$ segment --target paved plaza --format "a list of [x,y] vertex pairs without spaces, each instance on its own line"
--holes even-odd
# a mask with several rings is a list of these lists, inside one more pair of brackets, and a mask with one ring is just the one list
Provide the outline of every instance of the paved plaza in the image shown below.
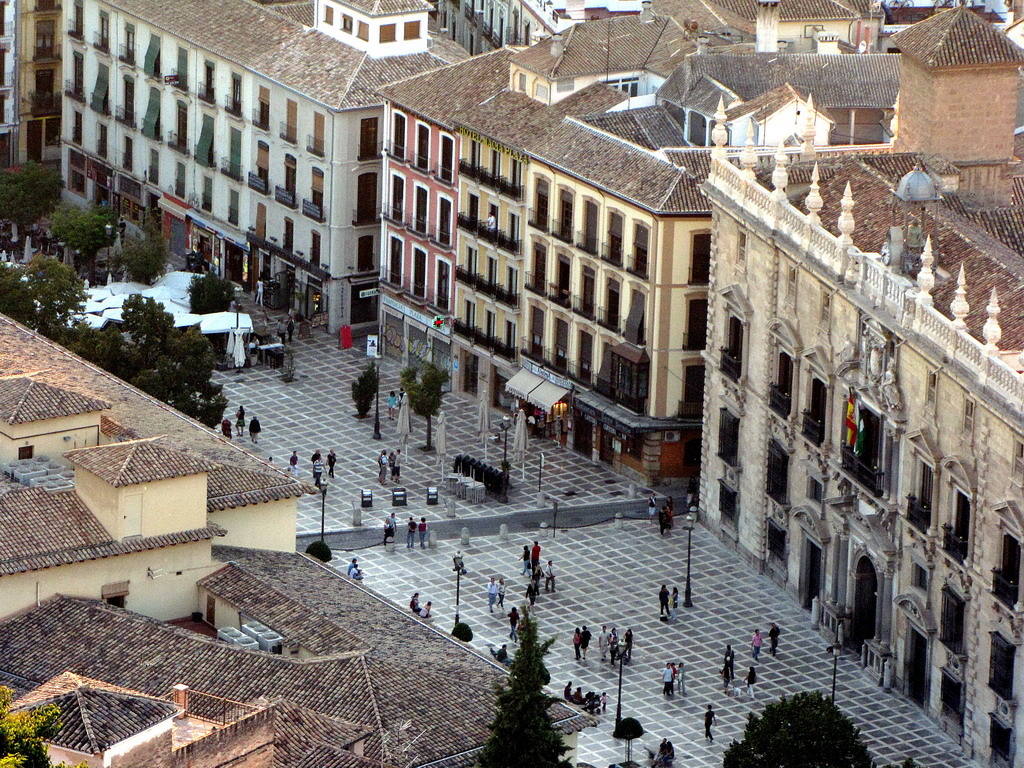
[[[552,691],[559,696],[567,681],[586,690],[608,691],[609,705],[598,726],[581,733],[579,758],[601,768],[623,759],[624,743],[611,739],[616,697],[617,667],[601,663],[596,640],[602,624],[617,625],[620,638],[630,626],[636,636],[633,662],[624,669],[623,715],[636,717],[648,733],[634,745],[634,757],[668,737],[675,744],[679,768],[720,767],[724,748],[741,734],[748,714],[779,696],[805,690],[830,691],[832,664],[824,639],[809,627],[809,617],[780,588],[748,569],[712,535],[698,527],[693,538],[693,609],[679,608],[678,620],[670,625],[659,621],[657,593],[662,583],[685,590],[686,535],[678,529],[661,540],[656,527],[642,521],[626,521],[621,532],[611,524],[575,529],[538,532],[544,562],[551,557],[560,571],[557,594],[540,593],[534,614],[539,620],[541,636],[557,638],[548,657]],[[475,538],[464,548],[457,539],[442,539],[435,550],[405,549],[405,537],[400,534],[394,554],[377,547],[357,552],[366,575],[364,584],[404,607],[413,591],[433,602],[437,626],[447,631],[453,622],[456,585],[451,556],[461,548],[470,574],[461,578],[461,617],[474,629],[473,645],[486,652],[488,645],[507,642],[508,623],[504,612],[488,613],[485,586],[489,575],[503,575],[509,585],[506,609],[513,599],[522,606],[526,581],[519,564],[520,550],[534,538],[518,533],[502,544],[497,537]],[[870,683],[850,655],[839,661],[837,699],[843,711],[857,724],[878,765],[911,757],[927,768],[955,768],[974,764],[958,757],[958,746],[909,702]],[[766,633],[771,620],[783,629],[777,658],[767,656],[767,640],[759,663],[756,700],[723,695],[720,673],[726,643],[734,644],[737,678],[746,673],[750,663],[749,639],[755,627]],[[667,700],[661,693],[661,671],[667,661],[682,661],[686,668],[686,695]],[[585,624],[595,633],[588,662],[575,662],[571,641],[573,628]],[[710,702],[719,716],[714,745],[706,745],[703,735],[703,711]],[[335,565],[343,571],[349,556],[337,551]]]
[[[373,410],[366,419],[356,419],[350,384],[368,363],[362,346],[340,351],[335,338],[318,331],[311,338],[294,341],[296,380],[287,383],[281,380],[280,371],[260,366],[238,372],[222,372],[215,375],[229,400],[228,414],[232,418],[239,404],[244,405],[248,417],[258,416],[263,430],[256,447],[245,437],[246,445],[285,468],[292,451],[298,451],[301,478],[312,482],[310,457],[315,449],[334,450],[338,457],[335,479],[330,479],[326,505],[326,530],[340,531],[352,528],[352,510],[362,488],[375,489],[374,509],[365,511],[363,524],[378,527],[391,507],[389,492],[385,500],[378,483],[375,459],[381,449],[393,450],[399,447],[395,421],[389,421],[386,406],[387,392],[399,389],[400,364],[386,358],[378,361],[381,367],[381,441],[373,441]],[[618,475],[549,440],[530,440],[523,479],[523,466],[513,461],[509,504],[489,498],[481,504],[455,500],[458,518],[490,516],[548,506],[537,491],[539,479],[546,495],[563,503],[579,504],[628,499],[629,484]],[[419,449],[425,442],[425,420],[411,414],[412,433],[409,437],[400,482],[408,490],[410,510],[433,521],[444,517],[443,505],[424,507],[427,486],[442,486],[443,472],[436,454]],[[476,434],[477,402],[457,393],[447,394],[442,409],[447,419],[448,457],[465,452],[483,459],[484,450]],[[299,501],[298,535],[320,532],[321,498],[309,496]],[[487,448],[487,461],[500,467],[502,446],[493,441]],[[503,414],[492,409],[492,424]],[[543,477],[539,477],[542,451],[544,455]]]

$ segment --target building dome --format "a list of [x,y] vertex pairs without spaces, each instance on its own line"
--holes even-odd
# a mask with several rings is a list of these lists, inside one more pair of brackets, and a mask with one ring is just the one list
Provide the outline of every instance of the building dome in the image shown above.
[[934,183],[926,172],[919,168],[915,168],[903,176],[898,183],[894,194],[903,201],[913,203],[929,202],[940,199]]

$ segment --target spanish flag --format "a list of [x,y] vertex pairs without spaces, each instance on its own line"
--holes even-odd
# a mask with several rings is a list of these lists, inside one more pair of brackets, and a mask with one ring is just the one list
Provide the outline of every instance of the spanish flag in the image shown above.
[[854,395],[850,394],[847,403],[844,423],[845,429],[844,441],[846,445],[852,448],[856,445],[859,432],[857,418],[856,400]]

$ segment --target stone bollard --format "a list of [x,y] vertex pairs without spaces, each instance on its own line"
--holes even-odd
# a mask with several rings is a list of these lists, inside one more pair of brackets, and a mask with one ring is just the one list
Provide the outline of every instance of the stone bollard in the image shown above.
[[638,496],[638,487],[636,483],[632,481],[630,481],[627,486],[627,496],[630,498],[634,498]]
[[838,644],[841,646],[845,643],[845,625],[843,621],[839,620],[837,624],[836,636]]
[[499,528],[499,540],[503,543],[509,542],[509,535],[508,526],[506,523],[502,523]]
[[469,528],[464,526],[461,530],[461,542],[462,546],[468,546],[470,541],[470,535]]
[[445,501],[445,513],[447,518],[452,519],[456,519],[456,512],[455,501],[448,497]]
[[891,658],[886,658],[883,663],[883,669],[882,682],[884,690],[888,691],[891,690],[893,683],[893,666]]
[[352,517],[352,523],[353,527],[362,527],[362,509],[357,506],[353,506]]
[[395,550],[395,543],[394,538],[390,537],[385,540],[385,551],[392,554]]
[[820,622],[821,610],[819,597],[815,596],[812,600],[812,603],[810,613],[810,624],[812,629],[817,629]]
[[431,529],[428,533],[428,548],[433,549],[437,549],[437,535],[435,530]]
[[614,526],[616,530],[622,530],[624,527],[623,516],[621,512],[616,512],[614,516]]

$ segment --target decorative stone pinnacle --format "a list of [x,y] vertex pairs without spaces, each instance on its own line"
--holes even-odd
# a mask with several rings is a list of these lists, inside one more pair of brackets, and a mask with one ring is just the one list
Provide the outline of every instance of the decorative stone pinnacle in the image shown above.
[[921,268],[918,274],[917,279],[919,290],[917,300],[919,304],[928,306],[932,305],[933,300],[931,296],[931,291],[934,287],[935,281],[934,273],[932,267],[934,261],[930,234],[926,240],[921,259]]
[[986,310],[988,317],[985,322],[983,328],[983,336],[986,342],[985,349],[988,354],[996,354],[998,351],[998,344],[1002,335],[1002,331],[998,321],[998,317],[1000,310],[997,294],[997,290],[993,287]]
[[808,211],[808,219],[814,224],[820,224],[819,213],[823,206],[823,200],[820,194],[819,187],[819,171],[817,163],[815,163],[812,170],[810,187],[807,195],[805,199],[805,204]]
[[774,157],[775,163],[772,175],[772,181],[774,189],[773,193],[773,197],[779,201],[783,201],[787,199],[786,190],[788,183],[788,172],[787,167],[788,159],[785,147],[784,140],[780,140],[779,145]]
[[801,148],[801,152],[804,158],[810,158],[814,156],[815,152],[816,125],[815,118],[815,111],[813,99],[813,95],[809,94],[805,110],[804,123],[801,135],[802,141]]
[[720,96],[714,117],[715,123],[711,135],[717,156],[723,156],[725,147],[728,141],[728,131],[726,125],[726,113],[723,98]]
[[852,236],[855,229],[855,221],[852,212],[855,204],[849,182],[847,182],[841,202],[841,212],[837,222],[838,228],[841,234],[840,240],[847,247],[852,246],[853,242]]
[[755,151],[754,135],[756,128],[752,118],[748,123],[745,145],[740,155],[740,162],[746,177],[751,180],[755,180],[755,175],[754,168],[757,163],[757,155]]
[[957,287],[954,293],[954,297],[951,303],[950,308],[954,316],[953,327],[961,330],[966,329],[966,323],[964,319],[969,312],[970,307],[966,299],[966,279],[964,266],[961,264],[957,280]]

